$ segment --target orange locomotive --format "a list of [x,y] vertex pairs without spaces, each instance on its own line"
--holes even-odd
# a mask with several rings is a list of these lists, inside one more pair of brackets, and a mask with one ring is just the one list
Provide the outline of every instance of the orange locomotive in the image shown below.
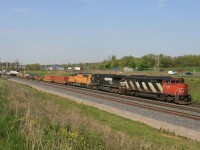
[[71,85],[77,85],[83,87],[88,87],[89,89],[90,86],[92,74],[73,74],[69,76],[68,83]]

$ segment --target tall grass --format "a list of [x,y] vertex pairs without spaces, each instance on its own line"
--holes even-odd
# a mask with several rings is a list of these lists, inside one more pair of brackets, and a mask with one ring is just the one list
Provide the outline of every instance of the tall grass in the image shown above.
[[30,149],[35,150],[39,149],[52,150],[60,149],[75,150],[101,150],[108,149],[115,150],[147,149],[198,149],[200,145],[199,143],[177,137],[162,131],[158,131],[142,124],[134,122],[133,121],[112,115],[103,111],[100,111],[94,108],[79,104],[51,94],[42,93],[29,87],[0,79],[0,123],[0,149]]
[[[56,104],[52,102],[52,95],[47,95],[43,93],[39,93],[36,91],[29,88],[29,89],[24,88],[18,85],[13,85],[9,84],[5,81],[0,80],[1,91],[6,91],[2,92],[1,105],[5,109],[1,109],[2,114],[0,127],[2,129],[6,128],[6,130],[1,130],[1,138],[0,143],[6,143],[2,145],[8,149],[65,149],[71,149],[75,150],[80,149],[121,149],[124,143],[120,142],[119,138],[122,139],[119,135],[115,137],[116,134],[109,128],[88,117],[84,116],[79,110],[66,106],[65,109]],[[122,137],[124,135],[121,133]],[[4,105],[4,101],[6,104]]]

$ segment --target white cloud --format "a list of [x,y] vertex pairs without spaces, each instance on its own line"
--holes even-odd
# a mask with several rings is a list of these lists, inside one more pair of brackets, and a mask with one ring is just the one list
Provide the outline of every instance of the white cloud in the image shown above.
[[157,0],[158,2],[159,7],[165,7],[166,5],[166,1],[168,0]]

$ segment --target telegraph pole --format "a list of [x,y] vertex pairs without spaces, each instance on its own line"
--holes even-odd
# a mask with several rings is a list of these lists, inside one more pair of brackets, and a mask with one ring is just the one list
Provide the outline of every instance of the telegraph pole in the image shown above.
[[1,75],[3,79],[3,63],[1,61],[1,57],[0,59],[0,63],[2,67],[1,68]]
[[24,64],[24,76],[25,74],[25,68],[26,66]]

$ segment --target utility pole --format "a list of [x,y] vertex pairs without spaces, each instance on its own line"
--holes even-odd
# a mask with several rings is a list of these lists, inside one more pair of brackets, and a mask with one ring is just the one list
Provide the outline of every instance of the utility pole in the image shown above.
[[2,69],[1,74],[3,79],[3,66],[2,64]]
[[24,64],[24,76],[25,74],[25,68],[26,66]]

